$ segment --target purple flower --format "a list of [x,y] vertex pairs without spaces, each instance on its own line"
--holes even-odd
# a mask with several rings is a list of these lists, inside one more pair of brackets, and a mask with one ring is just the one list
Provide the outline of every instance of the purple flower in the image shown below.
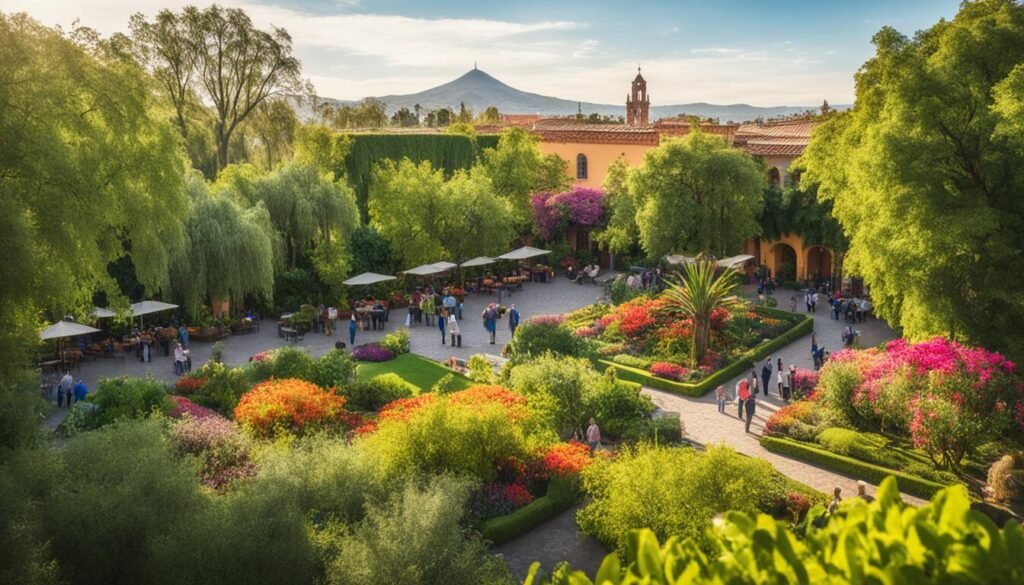
[[580,187],[575,187],[570,191],[554,194],[547,192],[536,193],[531,199],[531,204],[534,220],[537,225],[539,233],[545,240],[550,240],[570,225],[593,227],[600,225],[605,219],[604,193],[600,190]]
[[376,362],[381,362],[390,360],[395,357],[393,352],[374,343],[354,347],[352,351],[353,358],[359,361]]

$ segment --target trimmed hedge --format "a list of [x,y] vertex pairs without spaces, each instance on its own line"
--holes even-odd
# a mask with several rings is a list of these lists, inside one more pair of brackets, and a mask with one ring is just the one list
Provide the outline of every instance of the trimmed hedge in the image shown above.
[[815,464],[831,470],[878,484],[888,476],[896,476],[901,490],[909,494],[929,500],[939,491],[947,486],[916,476],[883,467],[846,456],[837,454],[806,443],[780,437],[762,436],[760,440],[761,445],[767,450]]
[[556,479],[549,480],[547,494],[535,500],[510,514],[485,521],[481,527],[481,533],[484,539],[490,541],[496,546],[517,538],[572,507],[579,495],[578,478]]
[[[778,337],[762,343],[749,351],[746,356],[718,370],[709,376],[695,383],[678,382],[654,376],[647,371],[602,359],[597,359],[596,366],[603,371],[610,367],[614,368],[619,378],[673,393],[696,397],[703,396],[719,385],[728,381],[753,367],[759,361],[799,338],[813,331],[813,318],[807,315],[796,315],[800,320],[791,328]],[[756,307],[757,312],[771,318],[791,319],[795,314],[784,311],[763,307]]]

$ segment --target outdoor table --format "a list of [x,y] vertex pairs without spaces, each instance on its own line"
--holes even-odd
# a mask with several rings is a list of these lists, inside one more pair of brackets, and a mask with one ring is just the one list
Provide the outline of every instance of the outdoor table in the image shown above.
[[57,359],[49,360],[38,363],[38,367],[42,370],[49,368],[51,368],[55,371],[57,371],[58,367],[61,363],[61,360]]
[[298,331],[294,328],[288,327],[282,327],[281,331],[284,335],[286,343],[290,341],[294,341],[297,342]]

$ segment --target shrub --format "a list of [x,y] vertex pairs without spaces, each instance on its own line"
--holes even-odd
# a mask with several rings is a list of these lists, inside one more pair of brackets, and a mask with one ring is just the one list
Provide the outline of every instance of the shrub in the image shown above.
[[323,388],[343,388],[352,383],[356,378],[356,369],[358,365],[347,352],[337,349],[332,349],[321,356],[314,364],[310,381]]
[[224,361],[225,346],[223,341],[216,341],[212,346],[211,351],[211,355],[209,361],[216,363],[223,363]]
[[578,474],[592,463],[589,448],[586,444],[576,441],[560,442],[550,446],[542,455],[541,460],[545,478],[562,477]]
[[400,328],[384,335],[376,342],[379,346],[390,351],[395,357],[410,352],[410,333],[408,329]]
[[586,396],[591,388],[600,382],[601,377],[592,367],[589,361],[581,358],[568,358],[547,354],[523,364],[516,365],[509,374],[509,386],[514,390],[528,397],[533,408],[540,413],[559,431],[577,431],[586,421]]
[[387,504],[370,507],[365,519],[350,530],[343,530],[332,547],[338,554],[327,565],[326,582],[330,585],[368,585],[382,583],[401,585],[415,585],[423,583],[443,583],[455,585],[486,583],[507,583],[512,581],[504,562],[490,554],[479,536],[467,536],[460,524],[470,487],[468,482],[441,477],[422,488],[407,487]]
[[361,422],[360,418],[344,409],[345,399],[308,382],[294,379],[274,380],[258,384],[243,396],[235,410],[235,420],[258,436],[267,437],[283,433],[299,434],[318,429],[338,431],[346,431],[356,428]]
[[641,356],[636,356],[629,354],[617,354],[612,357],[612,361],[616,363],[640,369],[646,370],[652,366],[654,362],[650,358],[646,358]]
[[805,441],[814,441],[824,426],[822,406],[815,400],[803,400],[790,403],[777,410],[766,422],[764,429],[765,435],[778,436],[784,436]]
[[[673,537],[660,547],[655,533],[647,529],[624,535],[624,565],[616,554],[608,554],[597,573],[595,582],[623,585],[686,583],[807,583],[818,582],[969,583],[993,584],[1024,582],[1024,569],[1019,562],[1021,531],[1018,523],[1010,522],[998,529],[988,518],[972,510],[968,492],[962,485],[944,489],[929,504],[918,510],[910,510],[900,499],[896,479],[888,478],[880,486],[876,503],[868,504],[856,498],[846,502],[821,528],[809,527],[805,535],[799,537],[783,522],[733,511],[711,526],[706,541]],[[581,571],[560,570],[550,581],[534,562],[525,581],[539,585],[593,585]]]
[[251,386],[248,373],[240,368],[230,368],[218,362],[208,362],[195,374],[207,379],[203,385],[189,394],[190,400],[199,405],[211,408],[224,415],[230,415],[234,411],[239,399]]
[[581,352],[583,347],[579,339],[574,335],[572,331],[563,325],[560,318],[554,318],[550,316],[539,316],[530,319],[519,326],[513,339],[509,344],[508,349],[512,361],[518,364],[547,353],[572,357],[578,356]]
[[658,423],[651,422],[651,416],[656,408],[650,398],[641,393],[641,386],[635,383],[618,380],[615,369],[608,369],[602,375],[600,381],[589,386],[584,396],[584,416],[581,424],[592,417],[598,421],[603,433],[611,437],[625,438],[632,433],[633,439],[638,439]]
[[175,383],[175,393],[183,395],[188,395],[196,392],[202,389],[207,380],[198,370],[195,375],[187,374],[179,378]]
[[376,344],[371,343],[354,347],[352,350],[352,357],[358,361],[375,362],[381,362],[390,360],[395,357],[394,353]]
[[98,420],[99,427],[119,420],[144,418],[154,413],[163,414],[171,410],[173,403],[167,396],[167,385],[149,376],[143,378],[125,377],[109,378],[100,381],[95,392],[90,394],[86,399],[99,407]]
[[649,442],[661,445],[671,445],[682,441],[682,425],[678,413],[666,413],[666,415],[655,418],[636,419],[626,426],[622,432],[621,438],[628,442]]
[[78,402],[73,406],[68,414],[56,429],[56,435],[65,438],[70,438],[87,431],[96,429],[100,425],[98,409],[96,405],[86,402]]
[[224,492],[234,481],[255,476],[257,468],[251,457],[243,436],[234,424],[220,416],[211,413],[211,416],[197,418],[187,415],[170,426],[170,436],[174,445],[180,453],[199,457],[202,466],[200,474],[202,484],[218,492]]
[[478,354],[474,354],[469,359],[467,363],[468,375],[471,380],[480,384],[493,384],[496,382],[493,365],[484,355]]
[[[39,394],[39,378],[37,373],[14,370],[13,377],[0,381],[0,461],[5,457],[7,451],[23,446],[30,446],[42,437],[39,422],[49,410],[49,405]],[[4,574],[0,570],[0,578]]]
[[812,393],[818,384],[820,374],[816,371],[798,367],[795,371],[792,391],[795,397],[807,397]]
[[375,411],[380,409],[385,405],[400,399],[412,397],[418,392],[418,388],[407,382],[395,373],[385,373],[368,380],[354,382],[340,391],[349,401],[352,405],[362,409]]
[[196,419],[200,419],[218,416],[213,410],[198,405],[187,398],[180,396],[170,396],[174,403],[174,407],[167,414],[172,418],[179,419],[187,416]]
[[622,551],[627,547],[629,531],[646,527],[665,538],[670,535],[701,540],[706,526],[713,517],[728,510],[739,510],[753,513],[768,509],[785,495],[783,479],[768,462],[743,456],[724,446],[711,447],[701,454],[689,448],[660,448],[641,446],[622,452],[615,461],[597,461],[582,473],[583,487],[593,500],[578,512],[577,517],[581,529],[606,545]]
[[310,381],[314,376],[314,360],[302,349],[289,345],[275,349],[267,359],[252,362],[251,371],[251,378],[253,382],[261,382],[272,378],[283,379],[292,378]]
[[677,364],[668,362],[656,362],[649,367],[650,373],[656,376],[667,379],[677,381],[685,381],[689,375],[689,370]]

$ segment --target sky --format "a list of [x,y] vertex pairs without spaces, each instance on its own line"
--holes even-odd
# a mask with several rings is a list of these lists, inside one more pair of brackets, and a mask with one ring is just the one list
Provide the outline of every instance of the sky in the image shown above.
[[[631,0],[611,2],[592,0],[220,0],[220,5],[244,8],[258,27],[282,26],[292,35],[295,53],[320,96],[355,100],[366,96],[413,93],[450,81],[478,64],[479,68],[518,89],[572,100],[614,104],[622,103],[638,64],[642,67],[653,105],[704,102],[718,104],[744,103],[761,106],[838,104],[853,103],[853,74],[874,53],[870,38],[885,25],[908,35],[955,15],[960,0]],[[26,12],[45,24],[69,27],[76,20],[105,34],[126,30],[130,15],[138,11],[149,16],[164,8],[177,10],[186,5],[207,6],[201,0],[0,0],[0,12]]]

